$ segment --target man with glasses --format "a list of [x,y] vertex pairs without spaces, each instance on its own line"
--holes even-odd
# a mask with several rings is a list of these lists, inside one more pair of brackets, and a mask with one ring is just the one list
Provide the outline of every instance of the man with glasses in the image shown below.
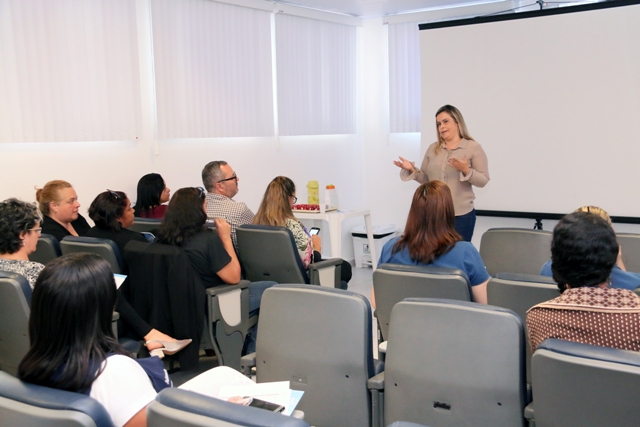
[[212,161],[205,166],[202,172],[202,178],[203,184],[207,191],[206,199],[207,201],[207,214],[209,221],[218,218],[223,218],[231,225],[231,235],[234,246],[237,250],[236,230],[238,226],[251,223],[254,217],[254,213],[242,202],[237,202],[232,198],[238,193],[238,183],[239,179],[236,174],[226,161]]

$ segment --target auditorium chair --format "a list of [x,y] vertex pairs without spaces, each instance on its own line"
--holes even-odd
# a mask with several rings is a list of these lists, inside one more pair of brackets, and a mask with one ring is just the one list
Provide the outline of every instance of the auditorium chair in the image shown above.
[[523,326],[518,316],[510,310],[471,302],[424,298],[408,298],[395,305],[392,310],[384,372],[371,379],[369,385],[373,395],[374,418],[378,419],[377,425],[382,426],[400,420],[438,427],[458,427],[463,426],[486,427],[502,426],[525,427],[524,409],[526,402],[524,335]]

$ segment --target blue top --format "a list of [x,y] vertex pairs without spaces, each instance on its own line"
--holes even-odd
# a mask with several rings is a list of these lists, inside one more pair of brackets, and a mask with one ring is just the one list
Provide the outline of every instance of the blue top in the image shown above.
[[[625,289],[633,291],[640,286],[640,273],[626,272],[616,265],[613,266],[610,277],[610,287],[614,288]],[[552,277],[552,270],[551,272],[552,261],[550,260],[543,265],[540,274],[544,276]]]
[[401,238],[397,237],[384,244],[378,265],[385,263],[422,266],[423,265],[430,265],[436,267],[442,267],[458,269],[463,271],[467,274],[471,286],[475,286],[483,283],[490,279],[480,255],[474,246],[470,242],[460,241],[456,242],[455,246],[448,252],[435,259],[432,264],[425,264],[412,260],[406,247],[401,251],[392,254],[393,245]]

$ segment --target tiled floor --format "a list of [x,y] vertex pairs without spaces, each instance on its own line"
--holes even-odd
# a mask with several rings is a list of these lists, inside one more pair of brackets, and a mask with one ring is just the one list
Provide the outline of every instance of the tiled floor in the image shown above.
[[[372,280],[372,274],[373,272],[371,268],[356,268],[354,267],[352,271],[353,274],[352,279],[349,283],[349,291],[355,292],[361,294],[370,300],[373,285]],[[217,366],[217,359],[214,357],[200,357],[199,369],[187,372],[179,371],[169,374],[175,386],[178,386],[192,378],[200,373]],[[374,357],[377,357],[376,335],[377,333],[375,320],[372,318],[373,328]],[[170,367],[166,363],[167,370]]]

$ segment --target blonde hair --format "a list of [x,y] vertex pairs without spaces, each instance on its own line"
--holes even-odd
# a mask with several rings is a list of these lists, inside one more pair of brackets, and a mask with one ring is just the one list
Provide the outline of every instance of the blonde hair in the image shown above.
[[62,180],[54,180],[46,183],[44,187],[40,189],[36,188],[36,199],[39,205],[40,211],[45,215],[50,215],[50,203],[59,203],[63,200],[59,192],[66,188],[72,188],[72,186],[69,182]]
[[[449,114],[454,120],[457,123],[459,131],[459,136],[464,139],[473,140],[468,131],[466,124],[462,115],[460,111],[456,107],[447,104],[443,106],[438,109],[435,115],[436,117],[443,112]],[[439,144],[435,147],[435,152],[437,155],[445,144],[436,126],[436,131]]]
[[579,208],[574,211],[574,213],[577,212],[585,212],[594,214],[599,216],[606,220],[611,226],[612,222],[609,215],[604,209],[594,206],[587,205]]
[[289,198],[294,196],[295,190],[295,185],[290,178],[282,176],[278,176],[269,183],[260,206],[253,220],[253,224],[285,227],[287,218],[295,219],[290,204]]

